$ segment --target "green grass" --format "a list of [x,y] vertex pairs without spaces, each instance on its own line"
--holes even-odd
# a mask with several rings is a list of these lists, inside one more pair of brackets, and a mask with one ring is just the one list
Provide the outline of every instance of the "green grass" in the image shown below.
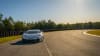
[[100,36],[100,30],[90,30],[92,31],[88,31],[87,33]]
[[1,38],[0,39],[0,43],[4,43],[9,41],[17,39],[21,37],[21,35],[16,35],[18,36],[12,36]]

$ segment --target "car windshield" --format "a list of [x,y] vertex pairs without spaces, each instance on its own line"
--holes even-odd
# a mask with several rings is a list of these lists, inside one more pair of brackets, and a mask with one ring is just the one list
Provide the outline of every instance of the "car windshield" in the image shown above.
[[36,33],[40,33],[40,31],[27,31],[24,33],[31,34]]

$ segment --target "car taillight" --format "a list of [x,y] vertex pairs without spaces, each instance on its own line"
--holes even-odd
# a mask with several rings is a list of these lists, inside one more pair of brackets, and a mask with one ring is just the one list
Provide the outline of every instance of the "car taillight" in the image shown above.
[[39,33],[38,36],[41,36]]

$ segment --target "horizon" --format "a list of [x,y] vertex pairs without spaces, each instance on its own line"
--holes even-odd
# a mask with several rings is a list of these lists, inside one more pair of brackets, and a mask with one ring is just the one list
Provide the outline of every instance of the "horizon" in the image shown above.
[[4,16],[5,17],[12,16],[14,19],[16,21],[21,20],[19,21],[30,22],[34,22],[42,20],[48,20],[48,19],[52,20],[57,23],[78,23],[91,22],[89,21],[94,22],[99,21],[100,23],[100,5],[99,7],[100,0],[41,0],[43,1],[39,0],[15,0],[17,1],[11,0],[1,0],[0,5],[0,14],[1,12]]

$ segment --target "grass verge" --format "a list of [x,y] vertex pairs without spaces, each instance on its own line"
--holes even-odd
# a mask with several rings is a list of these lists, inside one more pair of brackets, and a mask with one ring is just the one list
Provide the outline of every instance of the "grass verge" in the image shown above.
[[88,31],[87,33],[100,36],[100,30],[90,30],[92,31]]
[[21,37],[21,35],[17,35],[19,36],[12,36],[1,38],[0,39],[0,43],[8,42],[9,41],[17,39]]

